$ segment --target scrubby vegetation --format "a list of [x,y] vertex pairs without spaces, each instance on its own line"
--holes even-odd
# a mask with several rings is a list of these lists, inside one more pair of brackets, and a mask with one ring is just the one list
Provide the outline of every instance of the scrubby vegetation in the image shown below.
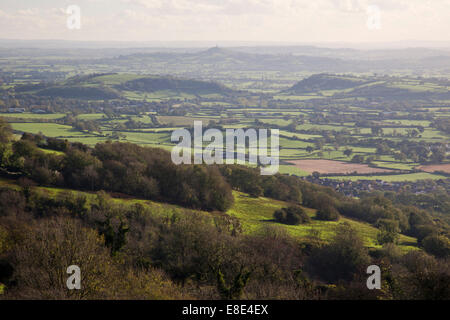
[[30,178],[40,184],[67,187],[83,190],[119,192],[142,198],[165,200],[198,209],[223,211],[229,208],[232,203],[231,189],[225,181],[216,167],[202,166],[177,166],[172,163],[169,152],[159,149],[144,148],[131,143],[110,143],[98,144],[94,149],[78,144],[66,145],[56,144],[54,140],[50,140],[50,145],[56,145],[57,149],[67,151],[62,155],[42,152],[36,145],[45,143],[37,140],[44,137],[24,135],[22,139],[12,143],[9,147],[5,146],[3,167],[9,171],[18,173]]
[[298,206],[290,206],[290,207],[279,209],[281,210],[276,210],[274,213],[274,217],[276,221],[282,223],[292,225],[297,225],[306,223],[310,222],[310,218],[307,214],[304,209]]

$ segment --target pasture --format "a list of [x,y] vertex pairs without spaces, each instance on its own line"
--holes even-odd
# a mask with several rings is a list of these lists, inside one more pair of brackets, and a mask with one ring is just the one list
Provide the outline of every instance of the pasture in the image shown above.
[[431,173],[436,172],[442,172],[449,173],[450,175],[450,164],[439,164],[435,165],[426,165],[418,166],[417,169],[423,170],[423,171]]
[[390,172],[393,170],[387,169],[383,169],[370,167],[365,164],[360,164],[352,163],[330,160],[292,160],[287,162],[292,164],[299,169],[310,173],[317,172],[325,174],[342,174],[357,173],[361,174],[378,173]]
[[[376,237],[379,230],[366,223],[360,222],[342,217],[339,221],[321,221],[315,219],[316,210],[305,208],[308,215],[312,218],[311,223],[307,224],[294,226],[277,223],[273,218],[273,214],[275,210],[288,206],[288,204],[284,202],[266,198],[253,198],[243,193],[237,192],[233,192],[235,199],[235,204],[227,213],[232,216],[239,218],[243,225],[244,232],[252,234],[256,234],[268,226],[277,226],[285,230],[291,235],[299,239],[307,239],[312,233],[312,231],[319,233],[320,239],[327,241],[331,240],[335,234],[338,225],[344,223],[348,223],[357,231],[364,241],[365,245],[369,247],[381,247],[377,244]],[[415,249],[417,242],[415,238],[400,235],[399,246],[404,250],[408,250]]]

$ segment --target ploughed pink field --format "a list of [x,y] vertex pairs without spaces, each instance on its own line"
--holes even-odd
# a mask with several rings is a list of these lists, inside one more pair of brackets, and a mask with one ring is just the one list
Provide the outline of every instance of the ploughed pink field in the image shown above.
[[324,174],[329,174],[333,173],[340,174],[347,174],[357,172],[355,173],[362,174],[378,173],[387,172],[394,172],[395,170],[380,168],[374,168],[370,167],[366,164],[361,164],[353,163],[331,160],[325,160],[322,159],[318,160],[292,160],[287,162],[304,171],[311,173],[315,171]]
[[416,168],[427,172],[431,172],[439,171],[443,172],[450,173],[450,164],[440,164],[436,165],[427,165],[419,166]]

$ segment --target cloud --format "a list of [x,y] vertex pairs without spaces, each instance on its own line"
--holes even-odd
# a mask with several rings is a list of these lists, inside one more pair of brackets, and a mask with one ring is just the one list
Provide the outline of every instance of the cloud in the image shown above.
[[66,18],[64,12],[59,8],[44,9],[36,8],[26,8],[11,12],[7,11],[2,11],[0,22],[0,38],[23,38],[25,37],[33,39],[40,36],[51,37],[58,34],[57,29],[55,29],[55,25],[65,23]]
[[[450,22],[448,15],[450,11],[450,0],[277,0],[79,0],[82,14],[82,29],[75,31],[67,30],[65,10],[61,7],[61,1],[52,0],[53,5],[45,8],[36,5],[13,10],[0,3],[0,37],[39,38],[55,38],[87,40],[219,40],[296,41],[300,42],[321,41],[390,41],[410,39],[439,40],[449,40]],[[382,24],[380,29],[375,31],[367,30],[368,6],[376,6],[380,9]]]

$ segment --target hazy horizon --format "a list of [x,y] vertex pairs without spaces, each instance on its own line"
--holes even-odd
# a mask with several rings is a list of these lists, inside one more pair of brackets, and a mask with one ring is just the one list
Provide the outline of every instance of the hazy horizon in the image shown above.
[[297,48],[306,47],[342,50],[348,49],[357,50],[390,50],[417,49],[450,50],[450,41],[418,41],[410,40],[387,42],[376,42],[372,43],[364,42],[298,42],[254,41],[216,41],[212,40],[198,41],[120,41],[95,40],[79,41],[60,39],[16,39],[0,38],[0,48],[29,48],[52,49],[68,49],[72,48],[77,49],[149,49],[205,49],[214,47],[235,49],[236,48],[253,48],[262,47]]

